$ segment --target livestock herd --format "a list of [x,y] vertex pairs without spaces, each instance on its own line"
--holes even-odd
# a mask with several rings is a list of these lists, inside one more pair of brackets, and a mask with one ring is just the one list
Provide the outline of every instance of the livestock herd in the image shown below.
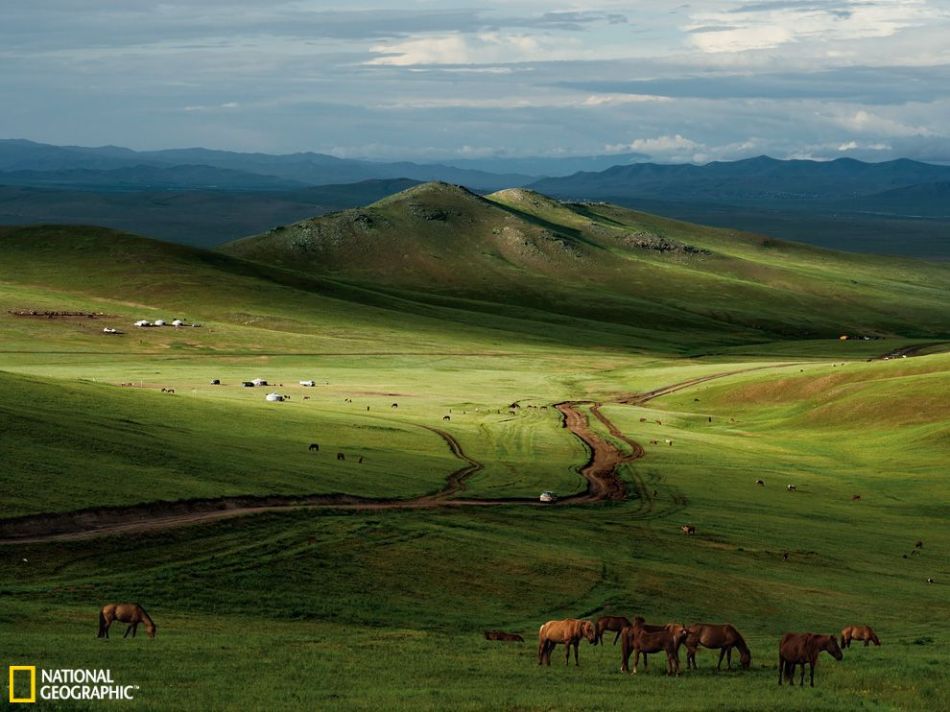
[[[641,655],[646,670],[648,655],[663,653],[666,657],[666,671],[668,675],[680,675],[679,649],[685,645],[687,652],[687,669],[696,669],[696,652],[701,647],[720,651],[717,671],[725,658],[728,667],[732,668],[732,651],[737,650],[742,669],[749,669],[752,661],[751,651],[739,631],[733,625],[700,623],[688,626],[678,623],[651,625],[638,615],[632,621],[622,616],[604,616],[593,622],[583,619],[552,620],[542,624],[538,634],[538,664],[550,666],[551,654],[558,644],[565,647],[565,664],[569,664],[573,648],[575,665],[579,665],[578,651],[581,641],[585,639],[592,645],[602,644],[604,633],[615,632],[613,643],[621,642],[621,672],[630,672],[629,657],[634,656],[632,672],[637,673]],[[852,641],[864,641],[865,645],[880,645],[880,640],[870,626],[847,626],[840,633],[840,645],[837,636],[812,633],[785,633],[779,642],[778,659],[778,684],[786,683],[793,685],[796,666],[801,668],[800,686],[804,686],[805,666],[809,665],[810,683],[814,688],[814,670],[820,653],[827,652],[838,661],[843,658],[842,648],[850,647]],[[485,631],[487,640],[522,640],[520,635],[500,631]]]

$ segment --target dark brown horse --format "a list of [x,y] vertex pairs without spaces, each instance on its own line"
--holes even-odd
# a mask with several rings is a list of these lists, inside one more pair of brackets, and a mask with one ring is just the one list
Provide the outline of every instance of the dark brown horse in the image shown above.
[[597,619],[595,623],[596,634],[598,643],[602,643],[603,633],[607,631],[616,632],[613,644],[617,642],[623,629],[632,625],[628,618],[621,616],[604,616]]
[[744,669],[748,669],[751,664],[751,655],[749,649],[740,633],[730,624],[712,624],[700,623],[691,625],[687,629],[688,634],[685,642],[687,649],[687,668],[697,669],[695,657],[699,646],[711,649],[720,649],[720,654],[716,670],[720,670],[724,655],[727,660],[727,667],[731,669],[731,654],[733,647],[739,651],[741,664]]
[[312,452],[313,451],[319,451],[319,444],[317,443],[311,443],[309,446],[308,450]]
[[814,688],[814,669],[821,651],[829,652],[836,660],[842,660],[843,654],[834,635],[822,635],[811,633],[786,633],[781,639],[779,649],[779,674],[778,683],[781,687],[783,676],[789,685],[794,685],[793,680],[796,665],[801,665],[801,677],[800,686],[804,687],[805,664],[808,663],[810,670],[810,685]]
[[644,654],[644,664],[646,668],[646,655],[652,653],[665,652],[667,656],[667,675],[680,675],[680,664],[678,654],[679,648],[687,636],[687,629],[682,624],[668,624],[664,626],[653,626],[646,624],[643,618],[638,616],[634,620],[633,625],[623,630],[621,635],[622,647],[622,661],[621,672],[629,672],[629,659],[631,652],[634,653],[633,673],[637,674],[640,654]]
[[525,642],[522,636],[518,634],[505,632],[500,630],[485,630],[484,635],[485,639],[491,641]]
[[129,637],[130,631],[134,638],[140,623],[144,624],[148,638],[155,638],[157,627],[150,617],[140,605],[135,603],[113,603],[102,606],[99,616],[99,627],[98,638],[109,638],[109,627],[115,620],[129,625],[123,637]]
[[862,626],[848,626],[842,629],[840,644],[841,648],[850,648],[852,640],[863,641],[866,648],[872,642],[876,647],[881,645],[879,638],[871,627],[866,625]]
[[548,621],[539,628],[539,640],[538,653],[539,665],[546,664],[550,667],[550,654],[557,644],[564,644],[566,653],[566,664],[569,664],[571,646],[574,648],[575,665],[579,665],[578,656],[578,649],[581,638],[585,638],[592,644],[596,645],[596,632],[594,626],[589,620],[571,619]]

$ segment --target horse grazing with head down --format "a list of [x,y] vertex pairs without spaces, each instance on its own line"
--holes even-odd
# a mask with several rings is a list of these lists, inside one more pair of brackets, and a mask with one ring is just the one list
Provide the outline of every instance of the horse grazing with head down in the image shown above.
[[140,623],[144,624],[148,638],[155,638],[157,627],[147,613],[138,603],[112,603],[104,606],[100,609],[98,638],[108,638],[109,628],[115,620],[129,625],[123,637],[129,637],[130,631],[134,638]]
[[602,643],[603,635],[606,631],[616,632],[613,644],[617,642],[623,629],[632,625],[628,618],[621,616],[602,616],[597,619],[595,623],[596,634],[598,643]]
[[720,649],[720,655],[716,670],[720,670],[724,655],[727,660],[727,667],[731,669],[731,654],[733,647],[739,651],[741,664],[744,669],[748,669],[751,664],[751,654],[748,647],[743,638],[736,628],[730,624],[714,624],[698,623],[688,627],[685,643],[687,648],[687,668],[697,669],[695,658],[698,647],[702,646],[711,649]]
[[589,643],[596,645],[597,641],[595,627],[589,620],[575,619],[566,619],[548,621],[539,628],[538,665],[546,664],[550,667],[550,654],[557,644],[564,644],[566,653],[565,664],[569,664],[571,645],[574,649],[575,665],[579,665],[578,656],[578,651],[580,640],[585,637]]
[[634,653],[633,673],[637,674],[640,654],[644,654],[644,667],[647,668],[647,654],[665,652],[667,656],[667,675],[680,675],[680,666],[678,652],[687,635],[687,628],[680,624],[671,623],[664,626],[646,624],[642,617],[636,616],[633,625],[623,630],[621,635],[622,647],[622,661],[621,672],[629,672],[629,654]]
[[778,683],[781,687],[784,674],[786,682],[793,686],[793,679],[796,665],[801,665],[801,677],[800,686],[804,687],[805,664],[808,663],[810,670],[810,685],[814,688],[814,669],[821,651],[829,652],[836,660],[842,660],[843,654],[834,635],[822,635],[811,633],[786,633],[781,639],[779,649],[779,674]]
[[863,626],[848,626],[842,629],[841,633],[840,648],[850,648],[852,640],[864,641],[864,646],[868,647],[870,643],[874,643],[876,647],[881,645],[879,638],[870,626],[865,625]]

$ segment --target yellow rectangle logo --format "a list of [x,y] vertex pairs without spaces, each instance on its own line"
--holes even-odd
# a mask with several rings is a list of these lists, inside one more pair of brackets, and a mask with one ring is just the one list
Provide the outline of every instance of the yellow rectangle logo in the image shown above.
[[[19,666],[9,666],[9,701],[11,704],[22,703],[36,703],[36,666],[28,666],[23,665]],[[16,672],[28,671],[30,676],[30,692],[28,697],[17,697],[15,691],[15,684]]]

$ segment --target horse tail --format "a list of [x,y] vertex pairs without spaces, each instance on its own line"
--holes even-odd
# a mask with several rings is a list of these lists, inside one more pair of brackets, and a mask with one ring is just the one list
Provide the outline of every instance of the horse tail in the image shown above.
[[104,613],[104,608],[100,609],[99,616],[99,628],[97,637],[102,638],[106,635],[106,619]]

